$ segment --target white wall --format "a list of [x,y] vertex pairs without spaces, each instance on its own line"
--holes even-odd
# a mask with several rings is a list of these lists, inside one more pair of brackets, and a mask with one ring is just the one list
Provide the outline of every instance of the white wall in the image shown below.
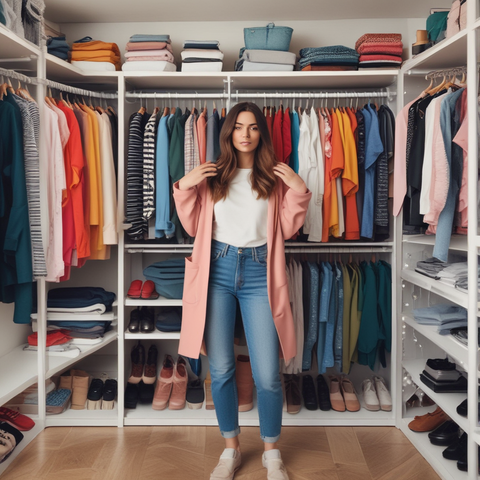
[[[231,21],[233,22],[165,22],[61,24],[60,28],[67,36],[67,42],[71,43],[85,36],[91,36],[93,39],[117,43],[122,54],[130,36],[137,33],[154,34],[170,34],[173,49],[177,65],[181,63],[180,53],[185,40],[198,39],[220,41],[221,50],[225,53],[223,70],[232,70],[240,48],[244,46],[243,29],[250,26],[266,25],[267,21],[249,22]],[[410,19],[340,20],[331,21],[290,21],[281,23],[294,29],[290,50],[298,55],[300,49],[306,47],[317,47],[333,45],[344,45],[354,49],[356,40],[365,33],[401,33],[404,46],[404,59],[410,58],[411,44],[415,42],[417,29],[425,29],[425,19]]]

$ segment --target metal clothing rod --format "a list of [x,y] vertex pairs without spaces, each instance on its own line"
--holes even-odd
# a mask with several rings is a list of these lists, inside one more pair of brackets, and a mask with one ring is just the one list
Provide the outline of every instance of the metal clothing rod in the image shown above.
[[309,248],[307,247],[291,247],[285,246],[285,253],[317,253],[315,254],[323,253],[389,253],[392,251],[392,247],[376,247],[366,248],[358,247],[360,248],[350,247],[325,247],[313,246]]
[[306,93],[294,92],[279,92],[271,93],[267,92],[259,93],[241,93],[237,92],[231,95],[237,98],[290,98],[323,99],[352,98],[363,98],[367,97],[374,98],[386,98],[393,95],[396,95],[396,92],[318,92],[310,92]]
[[31,77],[28,77],[24,75],[13,70],[5,69],[0,67],[0,75],[15,79],[20,81],[24,83],[35,84],[37,84],[36,79]]
[[94,97],[108,99],[118,99],[118,94],[114,93],[110,93],[98,92],[92,91],[70,86],[46,79],[35,78],[36,83],[44,85],[54,89],[63,91],[64,92],[71,93],[76,95]]
[[166,92],[158,93],[153,93],[131,92],[126,92],[125,96],[128,98],[160,99],[173,99],[171,100],[180,99],[206,99],[210,98],[215,99],[227,99],[229,94],[223,93],[164,93]]
[[[419,75],[423,76],[424,75],[428,78],[433,78],[450,75],[462,73],[467,73],[467,67],[466,65],[460,66],[443,69],[435,70],[434,71],[423,69],[412,69],[407,71],[407,75]],[[477,70],[480,66],[480,63],[477,63]]]

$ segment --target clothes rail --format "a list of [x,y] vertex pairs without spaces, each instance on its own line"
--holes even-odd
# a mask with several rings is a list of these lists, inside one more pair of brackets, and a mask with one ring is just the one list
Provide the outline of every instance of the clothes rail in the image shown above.
[[0,67],[0,75],[4,76],[21,81],[21,82],[31,84],[37,84],[36,79],[31,77],[27,77],[27,76],[17,72],[13,70],[5,69]]
[[154,99],[173,99],[171,100],[180,99],[228,99],[228,93],[200,93],[196,92],[192,93],[167,93],[163,92],[159,93],[133,92],[126,92],[125,95],[126,98]]
[[314,99],[327,99],[350,98],[386,98],[396,94],[396,92],[384,91],[360,92],[284,92],[274,92],[252,93],[246,93],[244,92],[240,93],[237,91],[231,95],[236,98],[291,98]]
[[[423,76],[424,75],[428,78],[432,78],[462,73],[467,73],[467,66],[463,65],[465,66],[460,66],[443,69],[435,70],[434,71],[422,69],[412,69],[405,72],[409,75],[419,75]],[[480,63],[477,63],[477,69],[480,69]]]
[[357,247],[353,246],[349,247],[326,247],[315,245],[310,247],[295,247],[285,246],[285,252],[288,253],[389,253],[392,251],[392,247],[384,246],[386,247]]
[[46,79],[36,78],[35,83],[44,85],[54,89],[69,93],[76,95],[83,96],[94,97],[106,99],[118,99],[118,93],[110,93],[98,92],[92,91],[70,86]]

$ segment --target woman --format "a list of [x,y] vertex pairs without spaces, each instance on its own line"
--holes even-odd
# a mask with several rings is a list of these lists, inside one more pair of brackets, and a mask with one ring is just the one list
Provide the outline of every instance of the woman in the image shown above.
[[227,116],[220,137],[221,153],[216,163],[208,162],[195,168],[174,185],[174,197],[179,217],[185,229],[195,240],[192,256],[186,259],[182,326],[179,354],[198,359],[203,340],[209,360],[212,383],[212,396],[221,433],[225,440],[226,447],[210,480],[232,479],[241,462],[238,419],[238,404],[235,377],[234,333],[236,298],[239,303],[256,387],[261,437],[264,443],[263,465],[268,469],[268,479],[289,479],[276,444],[281,428],[283,398],[279,369],[279,356],[288,361],[296,355],[296,343],[285,268],[284,240],[289,238],[302,226],[311,195],[302,179],[286,164],[277,163],[264,115],[255,104],[246,102],[235,105]]

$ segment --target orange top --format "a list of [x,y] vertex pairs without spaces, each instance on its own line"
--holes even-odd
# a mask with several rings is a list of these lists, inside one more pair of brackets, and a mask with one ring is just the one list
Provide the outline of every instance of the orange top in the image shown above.
[[[328,242],[329,233],[330,217],[330,210],[332,199],[332,183],[331,172],[332,156],[325,155],[324,172],[324,193],[322,209],[323,209],[322,239],[322,242]],[[330,126],[332,129],[332,124],[331,115],[326,108],[323,113],[326,113],[329,120]]]
[[114,64],[117,70],[121,70],[121,57],[113,52],[106,50],[101,50],[97,51],[71,51],[71,61],[85,61],[104,62],[108,62]]

